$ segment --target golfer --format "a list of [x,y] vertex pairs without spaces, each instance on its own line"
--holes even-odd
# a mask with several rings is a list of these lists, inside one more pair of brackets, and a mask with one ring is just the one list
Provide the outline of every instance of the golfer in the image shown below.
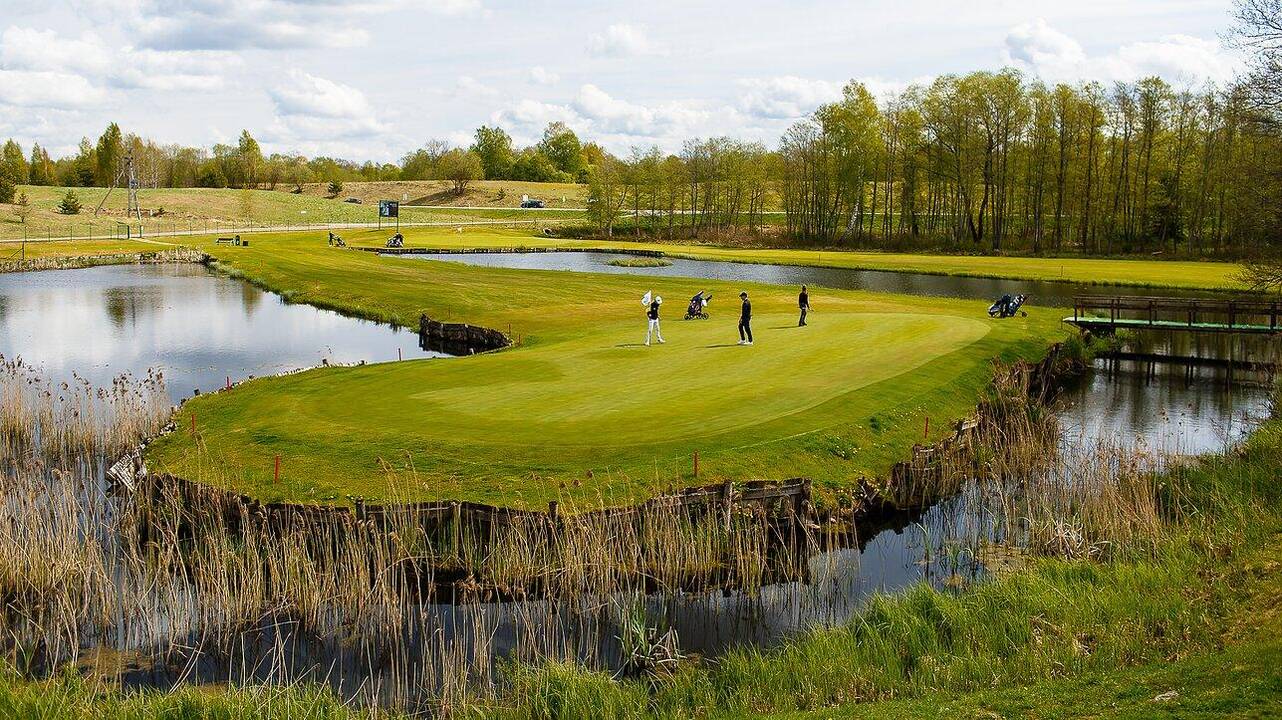
[[809,310],[809,301],[807,287],[803,285],[798,297],[798,301],[800,312],[798,327],[803,327],[807,325],[806,320],[807,314]]
[[660,329],[659,311],[662,300],[660,296],[655,296],[653,300],[649,303],[649,308],[647,312],[648,322],[645,343],[646,347],[650,345],[652,336],[654,336],[660,344],[664,343]]
[[738,326],[740,337],[739,345],[753,345],[753,338],[750,325],[751,319],[751,304],[746,291],[739,294],[742,301],[741,315]]

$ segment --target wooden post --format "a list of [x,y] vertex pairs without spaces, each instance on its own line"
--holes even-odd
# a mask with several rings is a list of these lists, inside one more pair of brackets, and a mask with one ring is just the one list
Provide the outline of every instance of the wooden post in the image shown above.
[[729,534],[731,527],[733,504],[733,482],[730,480],[726,480],[723,486],[722,493],[722,497],[724,508],[725,531]]
[[923,439],[924,440],[928,439],[929,435],[930,427],[930,419],[928,415],[925,418],[925,425]]
[[398,361],[404,360],[403,359],[402,352],[401,348],[398,347]]
[[[456,556],[461,556],[461,504],[458,502],[451,502],[451,534],[453,549]],[[492,515],[491,517],[491,531],[496,523]]]

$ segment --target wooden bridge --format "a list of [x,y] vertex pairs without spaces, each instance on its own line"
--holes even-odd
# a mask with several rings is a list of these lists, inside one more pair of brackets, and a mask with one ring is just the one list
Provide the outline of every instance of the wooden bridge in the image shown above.
[[1282,302],[1256,299],[1222,299],[1121,296],[1076,296],[1074,300],[1074,314],[1063,321],[1084,329],[1109,332],[1119,329],[1180,331],[1190,332],[1269,335],[1282,332],[1279,320],[1282,309]]

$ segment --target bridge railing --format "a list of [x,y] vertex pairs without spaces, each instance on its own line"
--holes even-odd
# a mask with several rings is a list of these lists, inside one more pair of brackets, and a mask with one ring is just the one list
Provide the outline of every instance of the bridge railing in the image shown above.
[[1282,302],[1256,299],[1224,299],[1127,296],[1075,296],[1073,322],[1090,321],[1099,322],[1104,320],[1102,314],[1107,313],[1109,322],[1116,325],[1119,320],[1131,323],[1137,320],[1157,326],[1159,322],[1167,326],[1172,322],[1180,322],[1190,327],[1211,324],[1230,329],[1248,327],[1258,330],[1266,327],[1272,332],[1280,331],[1279,320],[1282,315]]

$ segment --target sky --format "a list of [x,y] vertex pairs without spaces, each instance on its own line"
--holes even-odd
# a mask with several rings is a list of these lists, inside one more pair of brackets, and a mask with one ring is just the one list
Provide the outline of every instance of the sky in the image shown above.
[[502,125],[520,145],[536,142],[545,124],[557,119],[616,153],[654,145],[673,152],[688,138],[727,135],[774,145],[786,127],[838,95],[844,83],[859,79],[881,98],[942,74],[1014,67],[1046,82],[1096,80],[1108,83],[1159,74],[1180,88],[1227,81],[1240,69],[1240,58],[1220,41],[1230,22],[1230,0],[970,0],[871,0],[720,3],[666,0],[607,2],[475,0],[0,0],[0,136],[45,145],[55,155],[71,153],[82,136],[96,137],[109,122],[161,142],[208,147],[250,130],[266,151],[391,161],[435,138],[466,146],[479,124]]

